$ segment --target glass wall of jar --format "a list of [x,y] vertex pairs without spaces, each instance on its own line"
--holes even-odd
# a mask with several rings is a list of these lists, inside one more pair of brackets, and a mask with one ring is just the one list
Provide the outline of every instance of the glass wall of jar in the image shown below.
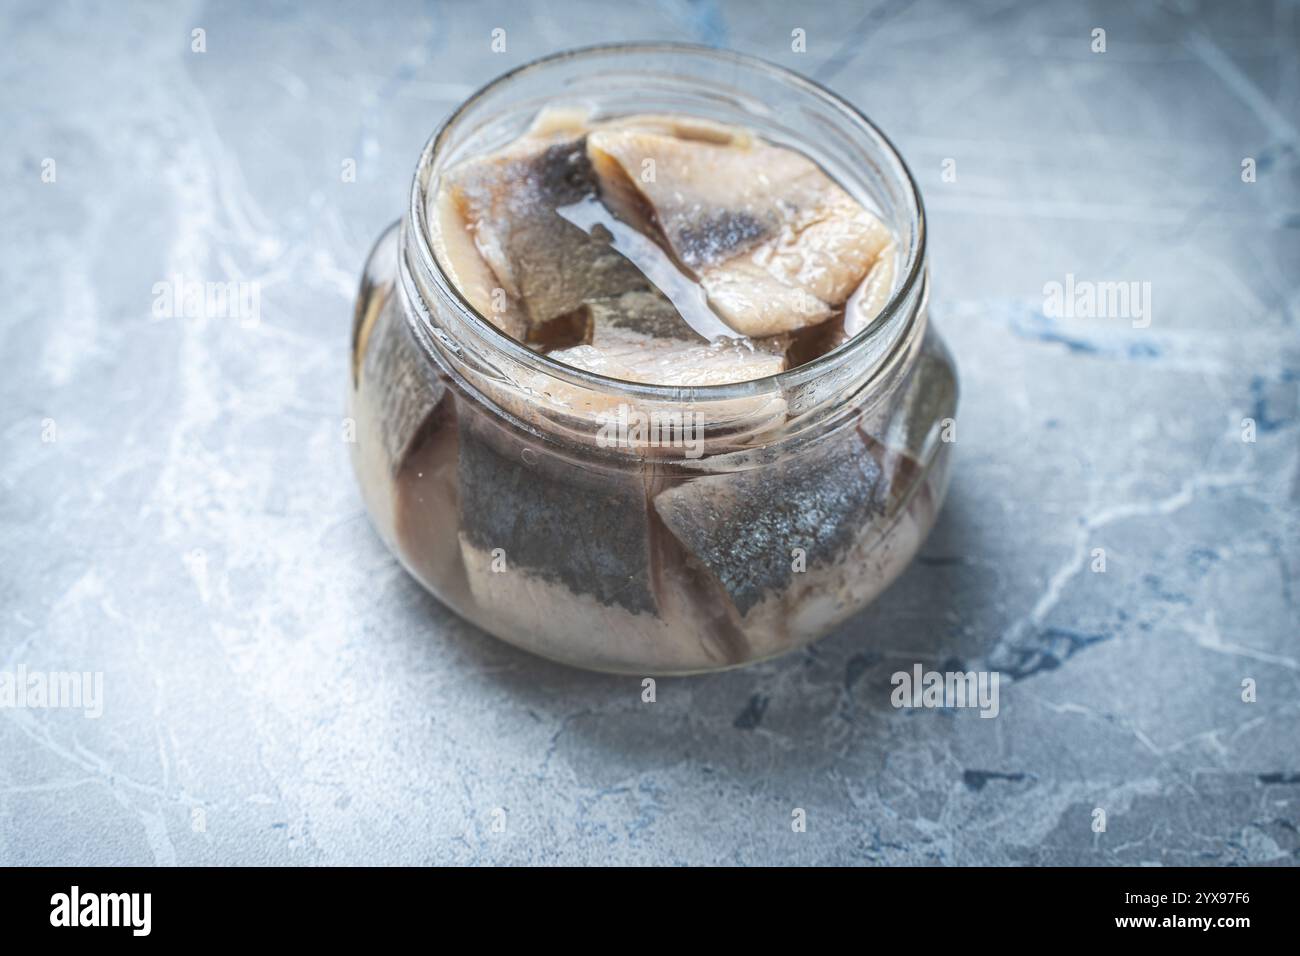
[[[471,98],[432,137],[418,162],[409,211],[379,239],[365,267],[353,328],[349,412],[355,424],[354,464],[373,525],[408,571],[445,604],[490,633],[529,651],[576,666],[644,675],[706,672],[767,658],[820,638],[872,602],[907,566],[934,522],[947,486],[950,447],[944,434],[956,411],[957,389],[953,360],[928,321],[924,213],[914,182],[894,148],[866,118],[821,87],[783,69],[737,54],[690,46],[648,44],[590,48],[539,60],[502,77]],[[463,158],[488,153],[517,137],[543,107],[577,103],[605,117],[651,112],[678,113],[745,127],[803,152],[892,227],[900,252],[892,298],[866,330],[806,365],[758,380],[689,388],[627,383],[569,367],[525,347],[478,314],[450,279],[435,250],[438,224],[431,208],[443,172]]]

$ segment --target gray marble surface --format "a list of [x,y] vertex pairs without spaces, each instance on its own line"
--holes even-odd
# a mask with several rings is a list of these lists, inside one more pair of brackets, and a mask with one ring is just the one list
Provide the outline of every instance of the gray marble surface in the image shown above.
[[[1165,864],[1295,863],[1300,855],[1300,486],[1297,411],[1300,292],[1300,16],[1294,4],[918,3],[712,5],[681,0],[641,6],[588,3],[343,6],[7,3],[0,14],[0,279],[0,672],[102,672],[102,716],[67,708],[0,708],[0,864],[622,863]],[[642,704],[639,681],[581,673],[526,657],[453,617],[404,575],[367,525],[340,433],[351,300],[368,243],[401,211],[417,152],[436,123],[475,87],[511,66],[562,47],[633,38],[686,39],[752,52],[815,77],[859,105],[891,135],[913,167],[930,209],[934,317],[960,362],[963,390],[951,498],[921,557],[875,607],[811,650],[735,673],[659,682],[656,704]],[[890,674],[915,664],[1001,670],[1000,716],[892,708]],[[1151,321],[1046,317],[1043,286],[1066,278],[1150,282]],[[258,283],[260,322],[156,316],[154,285],[174,277]],[[492,28],[507,30],[507,52],[489,52]],[[790,51],[794,28],[807,31],[807,52]],[[793,808],[806,810],[807,832],[791,830]],[[1106,30],[1106,52],[1091,51],[1093,28]]]

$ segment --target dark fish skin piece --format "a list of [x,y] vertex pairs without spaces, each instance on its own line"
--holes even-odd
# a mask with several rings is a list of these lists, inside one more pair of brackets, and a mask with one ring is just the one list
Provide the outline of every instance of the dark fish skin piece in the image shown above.
[[605,346],[612,330],[628,330],[657,338],[702,341],[683,320],[671,303],[661,294],[638,290],[625,293],[621,296],[588,301],[572,312],[548,322],[528,336],[528,343],[544,353],[595,343],[599,349]]
[[697,477],[657,494],[653,504],[665,525],[691,554],[713,575],[742,617],[770,592],[783,590],[793,579],[793,548],[805,549],[807,568],[830,563],[849,546],[872,516],[883,513],[886,482],[879,462],[854,430],[838,433],[824,449],[810,450],[782,462],[747,471]]
[[472,545],[483,550],[504,549],[507,566],[565,586],[577,594],[589,594],[606,605],[619,605],[633,613],[657,613],[658,607],[653,591],[646,494],[639,475],[572,463],[502,424],[474,414],[461,416],[459,465],[461,530]]
[[683,320],[671,302],[661,294],[635,290],[614,298],[600,299],[587,303],[586,307],[596,338],[600,339],[600,332],[609,328],[630,330],[655,337],[697,342],[702,340]]
[[444,400],[445,386],[424,359],[404,320],[398,315],[395,319],[375,321],[370,326],[360,370],[361,377],[366,381],[383,384],[372,390],[379,400],[376,418],[382,430],[381,438],[392,472],[396,473],[418,443],[436,407]]
[[694,223],[679,225],[671,238],[672,246],[686,265],[694,269],[725,260],[749,250],[775,234],[774,225],[746,212],[725,210],[702,216]]

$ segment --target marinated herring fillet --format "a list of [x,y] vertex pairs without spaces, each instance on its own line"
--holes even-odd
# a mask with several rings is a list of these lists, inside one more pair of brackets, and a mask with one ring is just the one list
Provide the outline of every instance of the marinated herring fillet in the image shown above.
[[851,337],[866,329],[888,302],[893,288],[896,255],[895,244],[892,240],[880,252],[877,259],[866,276],[847,302],[844,314],[843,329],[845,337]]
[[527,340],[528,326],[517,300],[507,295],[500,282],[475,245],[460,205],[453,190],[444,190],[438,194],[435,211],[437,226],[431,238],[434,251],[451,281],[478,312],[489,319],[503,331],[517,339]]
[[657,230],[677,258],[698,276],[714,308],[735,331],[750,336],[765,336],[813,325],[826,319],[849,298],[891,238],[890,231],[807,158],[790,149],[755,142],[718,144],[635,130],[595,130],[587,136],[587,152],[600,183],[601,199],[623,218]]
[[415,450],[428,430],[433,412],[443,401],[445,389],[441,382],[419,355],[411,342],[410,331],[405,325],[372,321],[363,330],[367,340],[359,374],[364,381],[384,381],[386,388],[379,394],[378,407],[373,412],[377,432],[390,468],[396,469],[405,458]]
[[785,357],[755,347],[751,344],[724,340],[718,342],[693,344],[671,339],[646,335],[626,329],[610,328],[601,335],[598,346],[584,345],[552,352],[552,357],[581,370],[627,381],[683,387],[718,385],[760,378],[778,373],[785,368]]
[[655,613],[657,607],[650,580],[645,487],[625,474],[605,473],[528,445],[516,431],[474,415],[460,421],[459,505],[462,546],[475,592],[499,585],[506,575],[488,573],[488,578],[475,581],[473,569],[488,567],[497,548],[506,566],[566,586],[576,594],[588,594],[604,605],[619,605],[633,613]]
[[[503,316],[498,309],[484,313],[504,330],[528,343],[545,345],[584,342],[588,335],[574,315],[588,300],[615,297],[629,291],[655,292],[650,283],[636,267],[612,247],[606,236],[593,236],[559,216],[555,210],[594,195],[595,183],[582,138],[562,132],[543,136],[525,136],[501,152],[467,162],[449,172],[445,187],[463,224],[473,236],[474,245],[519,316]],[[477,272],[460,267],[477,280]],[[479,303],[462,288],[477,308]]]
[[[470,304],[508,335],[573,367],[624,380],[669,386],[725,384],[769,376],[822,355],[865,327],[892,293],[894,247],[889,231],[810,160],[794,150],[765,143],[743,129],[693,117],[646,114],[592,122],[580,109],[552,107],[540,113],[527,133],[493,153],[460,163],[445,174],[430,209],[435,253]],[[726,340],[748,349],[709,348]]]
[[656,495],[653,506],[667,528],[715,581],[742,618],[767,595],[786,589],[796,575],[793,548],[802,549],[808,569],[831,563],[884,507],[887,483],[879,461],[855,432],[819,450],[811,449],[789,460],[754,469],[726,474],[700,476]]
[[663,530],[649,503],[655,492],[670,481],[647,463],[633,470],[595,468],[529,442],[516,430],[472,412],[460,419],[459,516],[459,564],[482,622],[508,626],[519,641],[548,656],[569,659],[580,644],[586,657],[610,669],[625,669],[638,661],[657,660],[669,667],[709,668],[743,661],[748,655],[745,640],[728,621],[700,611],[695,584],[682,570],[686,559],[675,540]]

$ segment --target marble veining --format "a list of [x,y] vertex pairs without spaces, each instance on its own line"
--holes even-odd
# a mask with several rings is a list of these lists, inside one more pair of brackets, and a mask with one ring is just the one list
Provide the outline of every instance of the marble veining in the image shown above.
[[[1293,864],[1300,858],[1300,623],[1293,580],[1300,562],[1300,279],[1300,26],[1292,3],[1195,4],[785,3],[488,3],[387,5],[382,14],[334,5],[12,3],[1,12],[0,282],[0,670],[102,673],[102,716],[70,708],[0,707],[0,864],[554,863]],[[481,83],[526,60],[566,47],[630,38],[699,41],[757,54],[819,79],[872,115],[907,157],[928,204],[934,316],[959,362],[963,389],[949,502],[921,556],[875,607],[808,651],[714,677],[659,681],[650,704],[637,680],[579,673],[517,653],[452,616],[403,573],[368,526],[349,466],[342,419],[351,302],[368,245],[402,210],[418,150],[438,120]],[[918,664],[935,670],[994,669],[1002,675],[999,714],[892,707],[890,675]],[[1048,315],[1046,286],[1076,280],[1150,283],[1146,317]],[[160,306],[159,292],[188,286],[232,293],[227,312]]]

